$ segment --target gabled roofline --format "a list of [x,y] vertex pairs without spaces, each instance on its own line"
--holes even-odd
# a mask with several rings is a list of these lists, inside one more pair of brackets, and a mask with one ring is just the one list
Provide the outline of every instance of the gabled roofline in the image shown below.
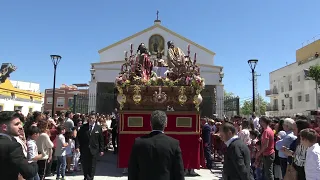
[[191,44],[191,45],[195,46],[204,51],[214,56],[215,54],[214,52],[192,41],[170,30],[158,24],[154,24],[154,25],[133,35],[123,39],[104,48],[99,50],[98,53],[100,54],[105,51],[114,47],[138,36],[144,33],[152,30],[156,28],[159,28],[181,39]]

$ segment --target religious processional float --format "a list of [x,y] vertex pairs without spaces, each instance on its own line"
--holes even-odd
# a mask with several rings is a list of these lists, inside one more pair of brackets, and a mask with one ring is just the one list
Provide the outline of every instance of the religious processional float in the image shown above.
[[118,91],[117,100],[120,106],[119,117],[119,133],[118,168],[127,168],[133,143],[137,137],[150,133],[151,129],[150,124],[151,113],[155,110],[162,110],[166,111],[167,117],[167,124],[165,130],[166,134],[178,140],[179,140],[182,153],[183,162],[186,169],[200,169],[200,152],[201,142],[199,141],[200,135],[200,117],[199,106],[202,101],[201,92],[205,86],[204,80],[200,75],[200,69],[197,65],[196,54],[194,54],[193,61],[190,56],[190,46],[188,46],[188,51],[186,56],[180,48],[174,46],[173,42],[169,40],[168,45],[167,58],[162,58],[163,52],[149,53],[143,42],[140,44],[136,54],[133,53],[133,45],[130,46],[130,54],[128,57],[128,52],[125,52],[125,62],[121,67],[121,71],[115,82]]
[[136,54],[133,53],[133,44],[130,45],[130,56],[128,56],[128,52],[125,52],[125,62],[121,67],[121,71],[115,82],[118,92],[117,100],[120,105],[120,110],[138,110],[143,109],[145,110],[174,108],[174,110],[179,110],[186,111],[195,110],[199,111],[199,106],[202,101],[201,91],[205,88],[205,81],[200,75],[200,69],[197,65],[196,54],[195,52],[193,60],[190,56],[190,45],[188,45],[187,55],[185,55],[179,47],[174,47],[173,42],[169,40],[168,45],[168,54],[167,61],[162,59],[162,55],[152,56],[150,54],[143,43],[140,44]]

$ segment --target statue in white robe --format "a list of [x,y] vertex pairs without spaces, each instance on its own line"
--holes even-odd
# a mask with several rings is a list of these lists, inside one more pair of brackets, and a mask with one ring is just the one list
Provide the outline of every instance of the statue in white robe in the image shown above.
[[183,51],[178,47],[175,47],[173,42],[171,41],[170,41],[166,44],[168,45],[167,62],[169,68],[178,68],[180,66],[185,64],[185,55]]

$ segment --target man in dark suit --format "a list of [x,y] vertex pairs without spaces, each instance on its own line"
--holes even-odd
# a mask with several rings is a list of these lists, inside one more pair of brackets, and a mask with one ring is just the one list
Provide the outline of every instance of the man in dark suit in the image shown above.
[[248,147],[241,139],[240,140],[236,134],[236,128],[229,122],[225,122],[220,129],[221,130],[220,132],[221,138],[225,143],[227,146],[227,151],[224,157],[223,172],[223,179],[226,180],[254,180],[250,165],[250,152]]
[[168,136],[164,134],[164,130],[167,123],[167,117],[165,112],[159,110],[152,112],[151,117],[151,122],[152,132],[149,134],[136,139],[132,148],[129,162],[128,173],[128,180],[184,180],[184,167],[181,154],[181,150],[179,145],[179,141]]
[[206,166],[208,169],[212,169],[212,165],[211,148],[211,136],[212,128],[209,124],[208,122],[208,118],[207,118],[205,123],[202,128],[202,136],[203,144],[204,154],[206,161]]
[[85,180],[93,180],[95,174],[96,164],[98,153],[101,156],[105,155],[104,154],[104,140],[102,132],[102,127],[97,124],[96,121],[96,114],[92,111],[89,117],[88,123],[83,125],[80,129],[77,136],[78,140],[77,146],[77,150],[80,150],[81,158],[81,162]]
[[1,179],[8,180],[17,180],[20,173],[24,179],[26,179],[35,177],[38,171],[38,167],[36,162],[28,162],[23,153],[21,145],[17,142],[13,136],[19,136],[19,130],[22,130],[22,124],[20,120],[20,114],[13,112],[0,112],[0,173]]

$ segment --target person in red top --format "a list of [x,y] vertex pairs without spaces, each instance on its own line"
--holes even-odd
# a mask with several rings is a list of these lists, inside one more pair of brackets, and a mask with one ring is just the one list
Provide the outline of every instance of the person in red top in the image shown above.
[[274,180],[273,169],[273,165],[275,158],[275,152],[274,148],[275,144],[274,139],[274,133],[272,129],[271,129],[269,125],[270,125],[271,121],[268,117],[263,116],[261,117],[260,118],[260,124],[264,131],[263,132],[261,138],[261,149],[258,153],[257,156],[260,156],[262,153],[263,159],[264,174],[265,180]]

